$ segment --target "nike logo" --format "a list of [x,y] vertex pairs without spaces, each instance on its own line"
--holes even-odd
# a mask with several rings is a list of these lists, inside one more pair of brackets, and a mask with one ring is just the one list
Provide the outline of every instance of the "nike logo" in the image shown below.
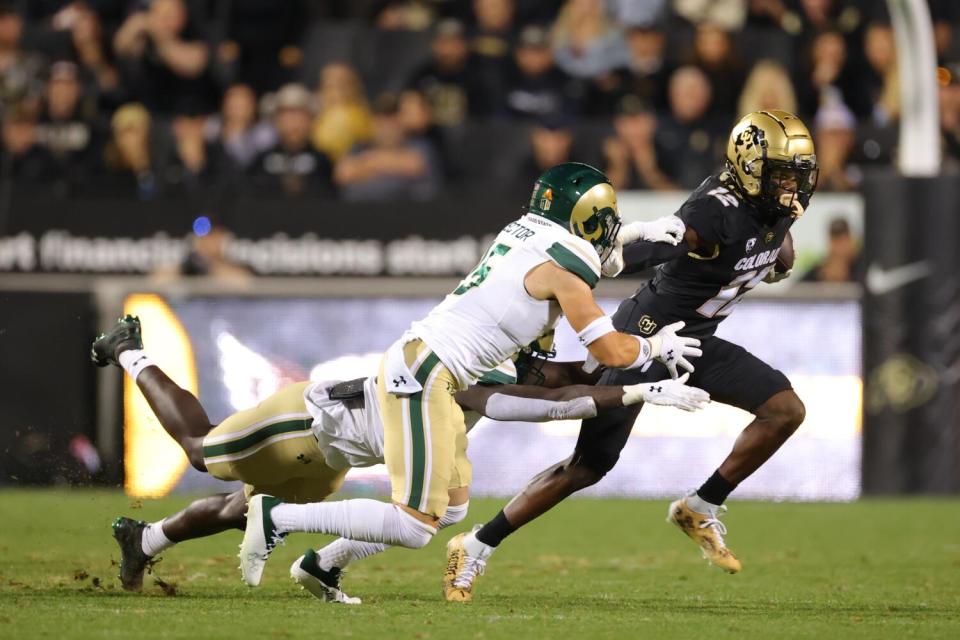
[[869,292],[875,295],[883,295],[931,275],[933,271],[930,261],[920,261],[885,270],[878,264],[874,262],[869,266],[866,276],[866,286]]

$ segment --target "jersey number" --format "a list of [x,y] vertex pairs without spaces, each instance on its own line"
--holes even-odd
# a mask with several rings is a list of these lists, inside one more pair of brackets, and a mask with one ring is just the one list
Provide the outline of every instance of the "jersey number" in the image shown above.
[[504,244],[496,244],[490,250],[473,271],[465,278],[460,283],[458,287],[454,290],[453,295],[461,295],[467,291],[482,284],[499,258],[505,255],[510,251],[511,247]]
[[739,203],[737,198],[727,189],[723,187],[718,187],[708,192],[708,195],[715,197],[725,206],[731,206],[738,207]]
[[758,285],[773,268],[773,264],[758,270],[753,270],[739,275],[726,286],[720,289],[717,295],[703,303],[696,311],[701,315],[708,318],[728,315],[733,311],[733,307],[740,301],[745,293]]

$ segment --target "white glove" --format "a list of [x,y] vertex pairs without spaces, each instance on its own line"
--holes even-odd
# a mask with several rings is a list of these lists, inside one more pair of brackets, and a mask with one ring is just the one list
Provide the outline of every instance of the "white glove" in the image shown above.
[[651,346],[651,357],[659,361],[665,365],[674,380],[678,377],[677,366],[681,367],[689,372],[694,371],[694,366],[688,361],[686,357],[698,357],[702,355],[699,339],[680,336],[676,334],[685,326],[685,322],[679,321],[666,326],[648,339]]
[[642,383],[624,387],[622,400],[624,406],[630,406],[639,402],[675,407],[687,411],[694,411],[705,408],[710,401],[709,393],[699,388],[685,385],[690,376],[689,372],[675,380],[668,379],[650,383]]
[[624,267],[623,249],[623,245],[618,238],[615,242],[614,246],[607,258],[602,264],[601,269],[602,277],[613,278],[620,274]]
[[785,279],[789,277],[792,273],[792,269],[784,272],[777,272],[776,269],[772,269],[764,276],[763,281],[766,283],[773,284]]
[[634,222],[621,226],[617,239],[623,246],[641,240],[652,242],[663,242],[675,246],[682,241],[686,228],[682,220],[674,215],[668,215],[649,222]]

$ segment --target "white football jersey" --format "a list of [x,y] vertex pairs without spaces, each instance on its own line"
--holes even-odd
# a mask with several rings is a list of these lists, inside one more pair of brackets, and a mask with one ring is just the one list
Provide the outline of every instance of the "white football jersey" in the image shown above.
[[308,411],[314,419],[312,429],[328,465],[337,470],[354,467],[365,467],[383,463],[383,427],[377,400],[375,378],[371,376],[364,381],[362,397],[345,400],[334,400],[329,397],[329,390],[339,381],[327,381],[311,384],[305,389],[304,397]]
[[455,290],[424,319],[413,323],[411,332],[423,340],[457,379],[460,390],[465,389],[489,371],[524,347],[553,329],[561,313],[559,305],[555,300],[538,300],[530,296],[524,287],[524,277],[535,267],[546,262],[552,262],[582,278],[592,289],[600,279],[601,261],[594,247],[587,241],[572,234],[560,225],[538,215],[528,214],[503,228],[483,259]]

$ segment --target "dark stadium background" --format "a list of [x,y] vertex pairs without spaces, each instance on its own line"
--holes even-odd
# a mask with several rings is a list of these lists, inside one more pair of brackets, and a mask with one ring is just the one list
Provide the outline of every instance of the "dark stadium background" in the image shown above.
[[[765,107],[797,111],[814,133],[821,167],[819,191],[803,226],[807,238],[791,281],[760,293],[785,308],[761,322],[776,322],[789,341],[791,300],[862,301],[862,358],[856,375],[865,385],[863,401],[863,492],[954,493],[960,490],[960,413],[958,403],[956,171],[960,158],[960,4],[932,0],[937,121],[940,178],[904,178],[896,170],[906,109],[899,87],[919,72],[897,64],[896,35],[885,3],[865,0],[576,0],[376,1],[168,0],[0,1],[0,116],[3,122],[0,202],[0,485],[79,485],[123,482],[123,419],[117,372],[98,373],[86,362],[89,340],[117,316],[129,294],[157,292],[173,303],[207,295],[248,300],[287,299],[384,296],[438,298],[474,264],[492,232],[521,212],[535,177],[548,165],[572,159],[596,164],[614,180],[629,220],[662,214],[722,163],[726,132],[740,114]],[[862,289],[872,264],[888,269],[922,258],[930,261],[922,281],[893,293]],[[640,281],[610,284],[609,299],[627,295]],[[829,316],[818,329],[831,332]]]

